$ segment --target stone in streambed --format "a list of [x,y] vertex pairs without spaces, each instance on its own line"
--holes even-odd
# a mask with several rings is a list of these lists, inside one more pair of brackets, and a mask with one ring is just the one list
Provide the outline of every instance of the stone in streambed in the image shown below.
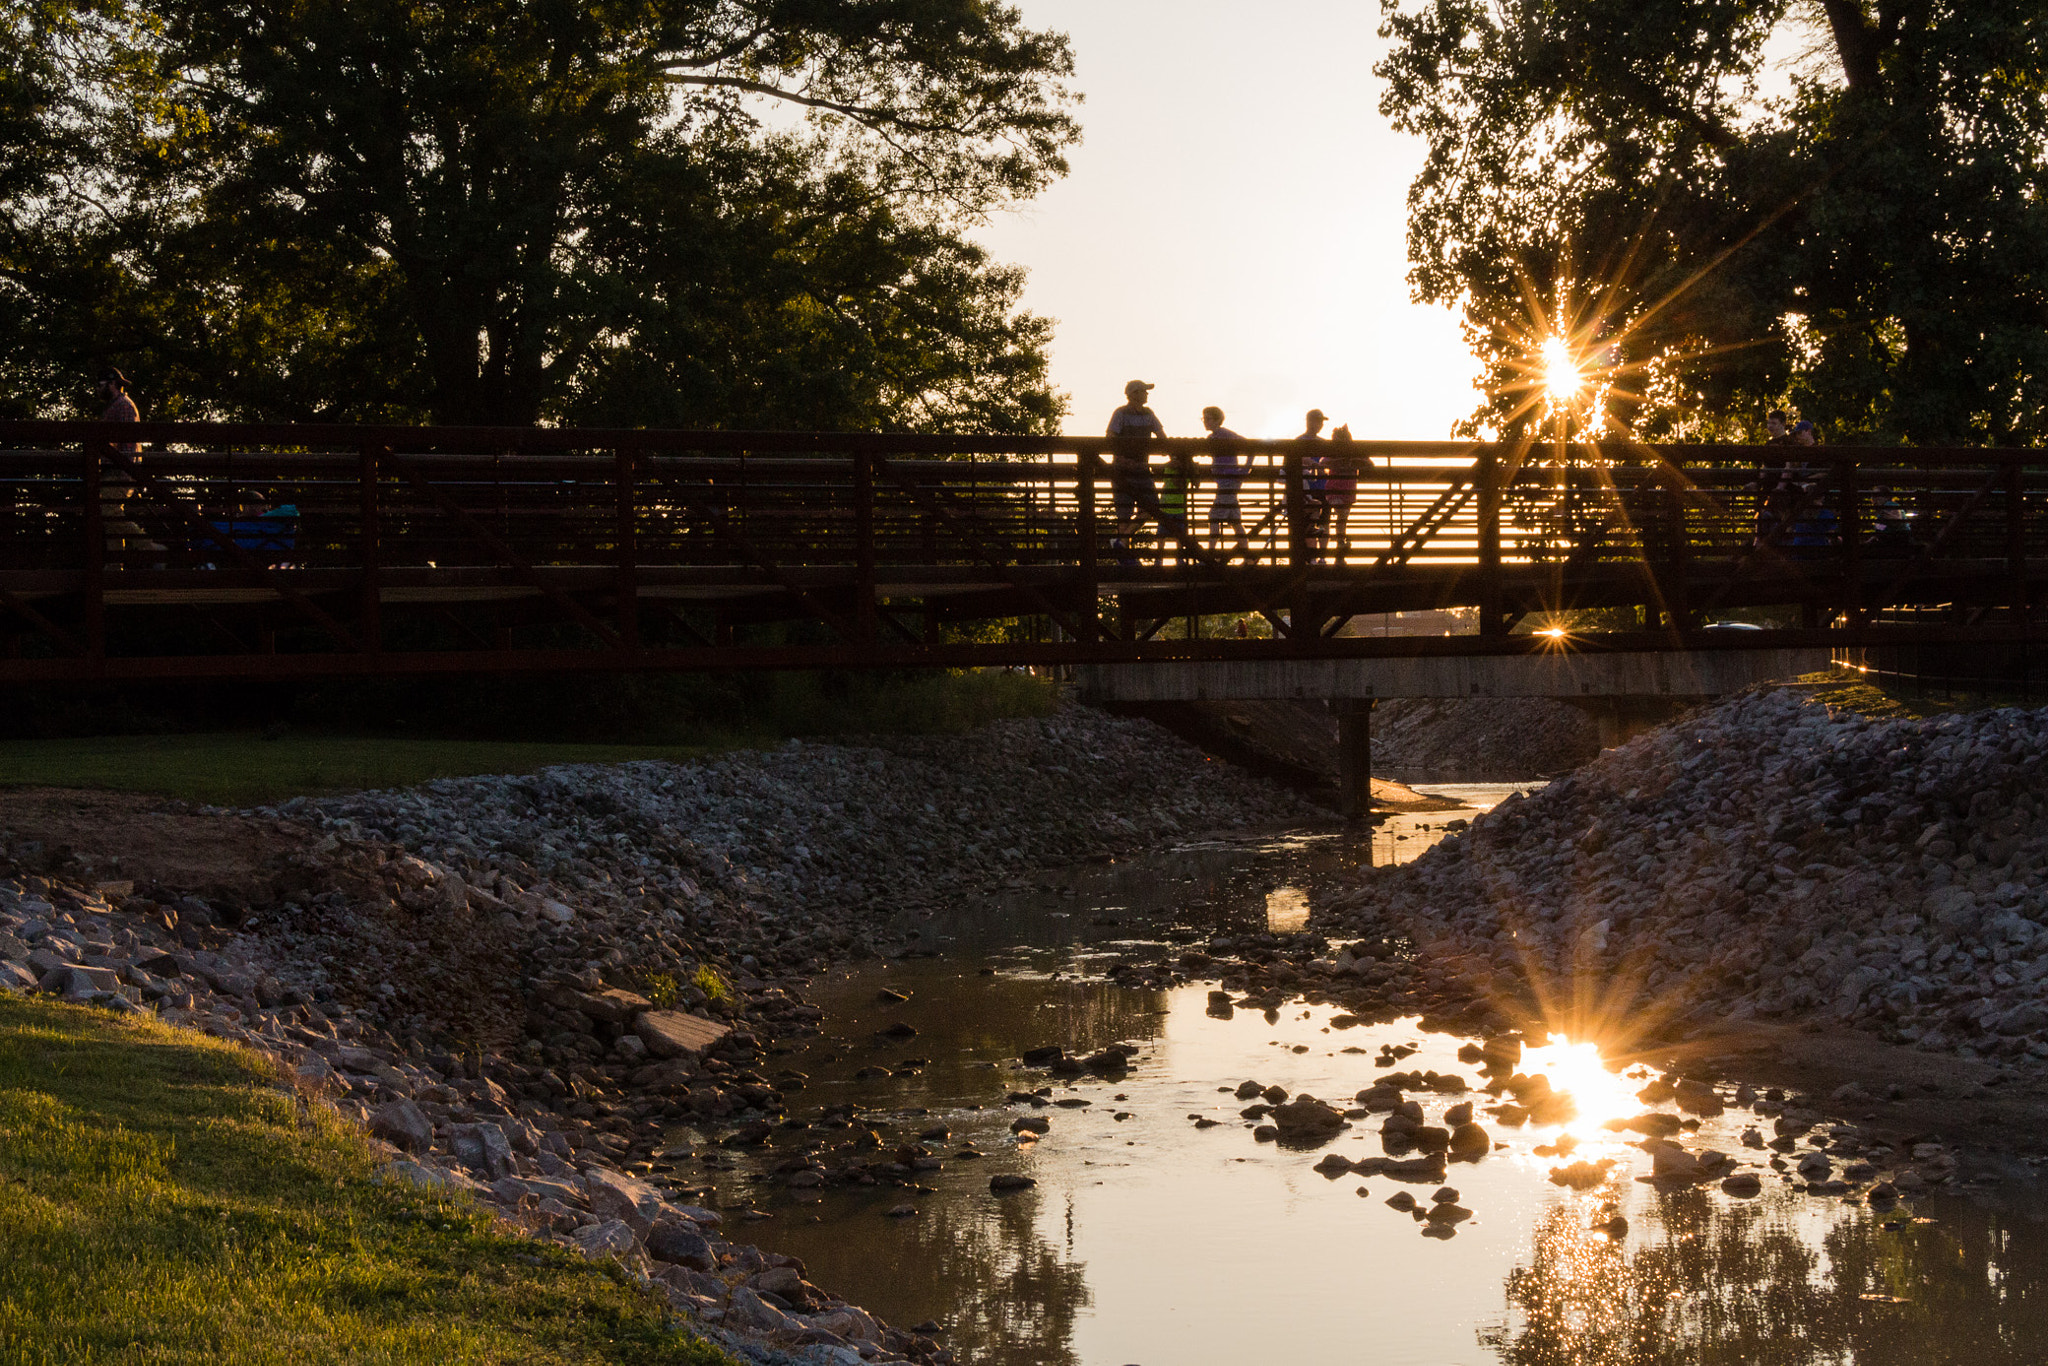
[[1451,1155],[1468,1160],[1476,1160],[1492,1150],[1492,1142],[1490,1136],[1484,1128],[1468,1119],[1451,1132],[1448,1145]]
[[1346,1124],[1341,1112],[1311,1096],[1304,1095],[1284,1104],[1276,1104],[1268,1116],[1282,1135],[1293,1138],[1334,1133]]
[[992,1193],[999,1194],[1014,1192],[1032,1188],[1036,1185],[1036,1179],[1018,1174],[999,1174],[990,1178],[989,1188]]

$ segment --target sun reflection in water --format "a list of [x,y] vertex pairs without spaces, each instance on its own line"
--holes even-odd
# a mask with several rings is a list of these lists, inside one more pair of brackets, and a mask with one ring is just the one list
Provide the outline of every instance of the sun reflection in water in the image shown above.
[[1274,933],[1290,933],[1300,931],[1306,927],[1311,910],[1306,890],[1297,886],[1284,886],[1267,894],[1266,903],[1268,930]]
[[1606,1121],[1634,1116],[1642,1109],[1633,1084],[1605,1065],[1596,1042],[1571,1040],[1567,1035],[1551,1033],[1547,1045],[1525,1049],[1519,1069],[1530,1076],[1545,1076],[1555,1091],[1570,1095],[1578,1114],[1565,1128],[1582,1139],[1598,1134]]

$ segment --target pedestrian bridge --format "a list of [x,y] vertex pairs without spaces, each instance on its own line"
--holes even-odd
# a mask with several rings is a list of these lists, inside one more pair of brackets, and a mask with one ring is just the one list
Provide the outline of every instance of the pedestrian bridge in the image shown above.
[[[1218,449],[1200,439],[1122,451],[1105,439],[616,430],[0,422],[0,680],[275,678],[444,672],[1089,665],[1088,687],[1362,697],[1650,688],[1666,695],[1791,668],[1832,649],[2041,639],[2036,610],[2048,585],[2048,458],[2030,450],[1834,448],[1790,452],[1809,463],[1787,490],[1759,490],[1756,447],[1238,442],[1242,534],[1210,535]],[[1162,538],[1155,523],[1126,545],[1113,522],[1119,457],[1191,477],[1190,526]],[[1322,462],[1341,452],[1357,482],[1347,506],[1318,496]],[[1400,635],[1398,613],[1451,611],[1461,625],[1450,635]],[[1555,614],[1589,610],[1610,628],[1538,635]],[[1729,615],[1767,607],[1771,630],[1712,630]]]

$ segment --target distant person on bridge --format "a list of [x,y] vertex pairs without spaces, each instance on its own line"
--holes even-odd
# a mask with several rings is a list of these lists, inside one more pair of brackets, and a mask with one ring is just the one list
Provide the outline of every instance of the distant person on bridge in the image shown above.
[[[101,517],[108,555],[118,556],[127,548],[161,553],[165,548],[162,544],[149,539],[144,529],[129,518],[125,496],[121,491],[132,486],[123,468],[115,466],[102,472]],[[101,421],[113,423],[137,423],[140,419],[139,409],[129,392],[129,381],[119,369],[108,365],[101,373],[97,387],[98,396],[106,405],[101,415]],[[141,450],[138,442],[113,443],[112,450],[132,458]],[[160,562],[152,562],[154,567],[160,567]]]
[[1798,445],[1789,428],[1787,414],[1782,410],[1773,409],[1766,415],[1767,453],[1759,459],[1756,479],[1750,487],[1757,495],[1754,539],[1759,547],[1768,541],[1778,523],[1784,501],[1786,474],[1791,461],[1782,449]]
[[1327,516],[1331,520],[1330,535],[1335,547],[1336,563],[1342,564],[1345,558],[1348,519],[1356,500],[1357,474],[1361,468],[1370,468],[1370,459],[1356,448],[1348,423],[1333,430],[1329,452],[1325,456],[1324,502]]
[[1134,380],[1125,385],[1126,403],[1113,412],[1106,434],[1117,443],[1112,459],[1111,474],[1116,531],[1111,548],[1118,552],[1119,563],[1127,567],[1138,564],[1132,544],[1142,519],[1162,520],[1162,509],[1149,467],[1150,442],[1166,438],[1162,423],[1146,402],[1153,384]]
[[[1301,457],[1302,488],[1308,523],[1304,531],[1307,539],[1319,560],[1327,530],[1329,510],[1325,497],[1328,468],[1326,456],[1319,449],[1311,449]],[[1305,430],[1296,440],[1323,443],[1322,432],[1328,419],[1321,409],[1310,409],[1305,416]]]
[[1224,426],[1225,414],[1220,407],[1210,406],[1203,409],[1202,420],[1211,444],[1211,459],[1215,490],[1209,513],[1209,527],[1212,545],[1220,546],[1224,527],[1231,527],[1235,533],[1235,557],[1250,559],[1250,550],[1242,518],[1239,493],[1247,462],[1238,444],[1242,439],[1238,434]]
[[[1788,462],[1783,481],[1790,516],[1794,519],[1787,542],[1793,559],[1810,560],[1827,558],[1830,552],[1841,544],[1839,515],[1825,502],[1826,480],[1825,472],[1816,466]],[[1794,444],[1801,448],[1815,448],[1818,443],[1817,429],[1811,421],[1802,419],[1794,425],[1791,435]]]

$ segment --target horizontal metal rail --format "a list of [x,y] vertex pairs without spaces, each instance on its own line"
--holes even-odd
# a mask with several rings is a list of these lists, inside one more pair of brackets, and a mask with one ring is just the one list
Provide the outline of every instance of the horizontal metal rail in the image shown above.
[[[267,676],[460,669],[791,667],[805,662],[898,667],[909,659],[1023,663],[1168,656],[1175,650],[1388,651],[1399,637],[1343,635],[1353,617],[1457,607],[1470,617],[1477,649],[1515,651],[1515,623],[1583,608],[1626,608],[1681,650],[1714,615],[1750,607],[1797,608],[1805,628],[1884,635],[1892,609],[1948,612],[1957,631],[2031,630],[2048,574],[2048,454],[2032,450],[1688,446],[1522,447],[1480,443],[1177,440],[1137,446],[1098,438],[604,430],[0,422],[0,678]],[[1158,641],[1161,622],[1222,614],[1269,624],[1279,640]],[[1007,620],[1010,640],[961,654],[947,632]],[[748,634],[780,621],[783,644]]]

